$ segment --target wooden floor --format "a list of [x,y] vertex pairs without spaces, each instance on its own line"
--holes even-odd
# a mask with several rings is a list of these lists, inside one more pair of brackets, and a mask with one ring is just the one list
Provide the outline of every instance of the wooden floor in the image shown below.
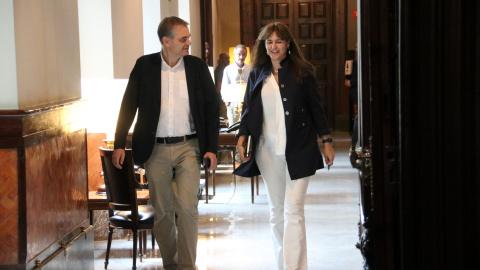
[[[274,269],[274,258],[268,221],[269,213],[264,185],[260,177],[260,194],[255,196],[255,204],[251,204],[250,178],[238,178],[235,183],[230,172],[218,173],[216,194],[207,205],[200,200],[199,240],[197,254],[197,270],[261,270]],[[309,269],[322,270],[362,270],[363,257],[355,246],[358,240],[359,204],[359,188],[356,170],[351,167],[348,156],[349,140],[348,133],[334,132],[336,156],[335,163],[330,170],[319,170],[310,182],[305,208],[307,235]],[[113,240],[109,269],[131,269],[132,264],[131,253],[132,242],[125,239]],[[162,260],[157,248],[141,262],[137,259],[137,269],[145,270],[162,269]],[[103,269],[106,249],[106,241],[95,241],[95,269]],[[150,240],[147,247],[150,251]]]

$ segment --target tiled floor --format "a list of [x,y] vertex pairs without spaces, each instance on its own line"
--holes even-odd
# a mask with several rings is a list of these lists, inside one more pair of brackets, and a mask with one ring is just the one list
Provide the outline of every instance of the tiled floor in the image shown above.
[[[197,256],[197,270],[242,270],[246,269],[259,270],[274,269],[274,258],[268,222],[269,214],[267,200],[263,182],[260,180],[260,194],[255,196],[255,204],[251,204],[250,179],[243,178],[237,179],[236,186],[230,173],[225,173],[218,176],[216,194],[208,205],[200,200],[199,238]],[[330,170],[320,170],[310,181],[305,209],[307,232],[309,269],[320,270],[357,270],[362,269],[363,258],[355,245],[358,241],[359,203],[359,188],[356,170],[351,167],[348,156],[349,138],[346,132],[334,132],[336,156],[335,163]],[[132,264],[131,253],[132,242],[125,240],[113,240],[109,269],[131,269]],[[137,259],[137,270],[162,269],[162,262],[157,247],[154,254],[151,254],[141,262]],[[95,241],[95,269],[104,269],[104,261],[107,241]],[[150,240],[147,247],[150,251]]]

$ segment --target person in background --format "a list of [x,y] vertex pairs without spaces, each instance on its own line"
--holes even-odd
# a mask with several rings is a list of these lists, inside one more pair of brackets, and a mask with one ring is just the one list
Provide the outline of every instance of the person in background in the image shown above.
[[217,89],[218,93],[219,91],[220,93],[223,76],[224,69],[229,65],[230,61],[230,57],[228,53],[223,52],[222,54],[221,52],[217,61],[217,66],[214,71],[214,75],[215,85]]
[[[221,88],[222,96],[226,96],[225,92],[228,91],[228,84],[246,83],[248,79],[251,69],[251,65],[244,63],[247,56],[247,49],[245,45],[239,43],[234,49],[234,54],[235,62],[229,65],[225,68],[224,73],[222,80],[222,84]],[[238,105],[238,102],[229,102],[225,102],[227,109],[227,114],[229,125],[230,126],[235,123],[235,110]]]
[[[352,64],[352,69],[351,74],[346,76],[345,82],[345,86],[349,87],[350,112],[350,116],[353,121],[352,129],[351,146],[350,152],[355,151],[356,146],[358,139],[358,117],[357,113],[358,103],[358,70],[357,63],[356,59],[353,59]],[[357,42],[355,48],[355,52],[357,52]]]
[[227,118],[227,113],[226,106],[222,99],[221,93],[221,89],[222,81],[224,70],[229,64],[230,62],[230,58],[229,54],[224,52],[225,53],[220,53],[217,63],[217,66],[214,71],[214,77],[215,85],[217,90],[219,101],[219,103],[220,117]]
[[[200,175],[200,163],[210,160],[210,169],[216,168],[219,128],[217,94],[208,67],[202,59],[189,55],[190,37],[188,23],[176,16],[163,18],[158,28],[158,34],[162,47],[162,51],[138,58],[131,73],[123,98],[117,123],[112,161],[117,168],[121,168],[125,157],[125,146],[128,132],[136,115],[137,119],[133,133],[132,144],[133,159],[136,164],[144,164],[148,180],[150,200],[155,211],[154,233],[163,259],[163,268],[168,270],[179,269],[195,270],[198,233],[198,194]],[[175,223],[175,214],[179,217]]]
[[[307,245],[304,210],[305,199],[310,177],[315,174],[316,170],[324,167],[322,156],[317,141],[317,135],[322,139],[325,162],[329,168],[333,163],[335,156],[327,120],[321,103],[313,66],[305,60],[299,46],[286,25],[275,22],[266,25],[260,32],[253,51],[252,71],[249,77],[243,105],[237,147],[242,159],[247,161],[233,172],[238,176],[251,177],[261,174],[265,184],[270,211],[270,223],[276,261],[276,269],[307,269]],[[245,155],[249,135],[252,147],[251,157]]]

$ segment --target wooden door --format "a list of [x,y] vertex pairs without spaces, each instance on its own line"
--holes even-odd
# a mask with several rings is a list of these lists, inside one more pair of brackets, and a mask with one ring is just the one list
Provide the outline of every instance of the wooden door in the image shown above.
[[317,80],[324,107],[331,126],[333,126],[335,112],[334,107],[333,83],[334,57],[332,14],[332,7],[331,0],[261,0],[256,2],[256,29],[260,29],[265,25],[273,21],[284,23],[290,28],[299,44],[306,59],[315,66]]
[[399,270],[436,269],[473,269],[479,265],[480,243],[480,127],[480,69],[478,64],[480,57],[480,22],[477,17],[480,12],[480,2],[461,0],[452,3],[433,0],[406,0],[402,1],[390,0],[360,0],[359,76],[361,88],[359,97],[360,141],[364,166],[360,167],[363,187],[366,236],[360,247],[366,259],[365,269]]

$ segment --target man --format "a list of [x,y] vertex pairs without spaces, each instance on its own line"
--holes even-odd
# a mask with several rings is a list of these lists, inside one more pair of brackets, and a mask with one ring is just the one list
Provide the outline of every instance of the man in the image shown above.
[[[125,155],[126,136],[138,109],[138,113],[132,140],[133,159],[136,164],[144,164],[148,181],[151,201],[155,211],[154,233],[160,248],[164,269],[195,269],[196,252],[198,233],[198,193],[200,174],[200,165],[203,159],[210,159],[210,169],[216,168],[219,128],[217,94],[206,63],[201,59],[189,55],[190,35],[187,22],[177,17],[168,17],[162,20],[158,28],[158,35],[163,48],[161,52],[143,56],[138,59],[131,73],[121,106],[116,129],[113,162],[116,167],[121,168]],[[175,213],[179,217],[175,223]]]
[[224,53],[220,53],[217,63],[217,66],[214,71],[214,75],[215,85],[218,92],[220,93],[223,76],[224,69],[229,65],[230,61],[230,57],[228,53],[222,52]]
[[[245,83],[246,85],[251,69],[251,65],[245,64],[245,60],[247,56],[247,50],[245,45],[239,44],[234,48],[234,54],[235,62],[226,67],[224,71],[221,88],[222,96],[225,97],[228,90],[228,84]],[[237,106],[237,102],[229,102],[225,102],[227,109],[227,115],[230,126],[234,124],[236,119],[235,118],[235,109]]]
[[[357,110],[358,96],[358,71],[357,62],[354,55],[352,63],[351,73],[346,75],[345,86],[349,87],[350,115],[350,126],[352,131],[351,140],[351,146],[349,151],[350,161],[353,168],[358,167],[356,162],[357,158],[356,148],[358,140],[358,114]],[[355,48],[355,53],[359,52],[358,51],[357,46],[357,42]]]
[[218,60],[218,64],[214,71],[214,78],[216,89],[218,93],[219,104],[219,108],[220,116],[226,118],[227,118],[226,106],[222,99],[221,93],[220,93],[223,75],[224,69],[228,66],[230,61],[230,57],[228,53],[221,53],[219,56]]
[[[351,147],[354,152],[358,139],[358,117],[357,113],[358,93],[358,74],[357,61],[354,56],[354,58],[352,62],[351,73],[346,75],[345,86],[349,87],[350,118],[350,122],[352,130],[352,143]],[[355,53],[358,53],[357,46],[357,42],[355,48]]]

